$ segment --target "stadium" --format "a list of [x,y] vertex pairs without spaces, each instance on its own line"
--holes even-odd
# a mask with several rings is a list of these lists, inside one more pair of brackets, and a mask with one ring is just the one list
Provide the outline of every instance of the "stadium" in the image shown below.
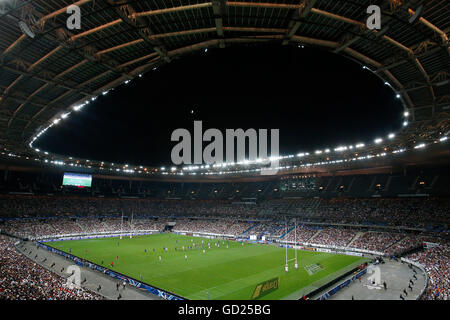
[[[450,5],[447,0],[263,0],[248,1],[157,0],[54,1],[0,0],[0,300],[448,300],[449,295],[450,145],[450,52],[448,40]],[[283,143],[283,127],[278,154],[275,130],[246,131],[237,156],[227,148],[214,148],[215,163],[203,161],[213,143],[204,149],[208,130],[198,130],[199,117],[208,112],[189,106],[187,115],[167,105],[156,110],[158,89],[167,101],[197,89],[199,96],[208,96],[212,87],[219,90],[208,115],[217,122],[244,117],[244,104],[263,104],[270,87],[296,100],[309,101],[310,109],[318,109],[317,124],[308,119],[300,121],[310,131],[317,127],[330,135],[300,133],[297,122],[293,127],[290,150]],[[344,124],[327,125],[344,110],[325,111],[318,101],[327,98],[340,103],[325,78],[337,73],[341,83],[333,83],[337,90],[359,90],[376,82],[377,93],[358,102],[358,109],[388,119],[378,99],[384,98],[397,126],[378,128],[375,136],[354,134],[340,140],[324,140],[351,129],[353,110],[343,115]],[[148,165],[147,149],[133,133],[134,127],[178,129],[177,125],[194,126],[192,144],[183,153],[184,163],[154,160],[160,165]],[[289,70],[281,70],[267,87],[260,87],[267,79],[256,72],[252,81],[265,78],[252,87],[240,72],[252,59],[267,66],[281,63],[286,52],[306,58],[301,69],[288,79]],[[115,130],[105,110],[122,102],[131,112],[122,111],[123,127],[117,126],[117,140],[101,137],[98,131]],[[165,130],[162,138],[147,132],[142,139],[155,142],[149,153],[167,156],[166,148],[175,142]],[[259,100],[237,101],[234,108],[217,107],[233,97],[234,91],[258,87]],[[256,125],[267,128],[277,112],[296,122],[295,113],[285,112],[280,102],[271,113],[249,111],[254,118],[267,118]],[[231,58],[222,73],[200,80],[210,66],[200,67],[201,61],[221,61],[226,55]],[[198,72],[198,77],[183,78],[186,91],[178,91],[175,77],[182,77],[183,63],[190,64],[190,72]],[[132,107],[133,97],[151,105],[145,116]],[[77,128],[77,118],[86,130],[74,130],[80,142],[66,135],[70,123]],[[307,90],[307,83],[314,74],[323,87]],[[104,112],[103,124],[95,131],[94,117],[94,112]],[[261,153],[265,137],[271,137],[271,152]],[[349,64],[348,70],[326,72],[338,63]],[[134,151],[119,151],[122,145],[134,143],[138,146]],[[370,5],[380,8],[381,17],[371,16]],[[380,28],[368,27],[371,17],[380,20]],[[142,125],[126,121],[132,112]],[[235,122],[233,127],[254,126],[248,122]],[[259,156],[252,155],[252,143],[259,146]],[[304,140],[311,140],[315,146],[303,146]],[[226,141],[216,130],[214,136]]]

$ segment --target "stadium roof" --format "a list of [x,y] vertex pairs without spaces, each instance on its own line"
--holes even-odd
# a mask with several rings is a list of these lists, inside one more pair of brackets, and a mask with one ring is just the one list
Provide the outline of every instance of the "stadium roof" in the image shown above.
[[[131,1],[121,0],[81,0],[73,3],[81,8],[81,29],[69,31],[66,25],[68,17],[67,8],[73,2],[64,0],[0,0],[0,145],[16,152],[32,152],[28,145],[39,132],[97,96],[153,69],[189,53],[213,47],[221,48],[237,44],[269,42],[281,45],[309,46],[325,49],[352,59],[379,76],[398,93],[408,114],[408,126],[400,135],[418,137],[426,132],[439,130],[447,132],[450,106],[450,52],[447,33],[450,29],[450,5],[447,0],[414,1],[392,0],[286,0],[231,1],[219,0],[205,1],[183,0],[172,1],[154,0]],[[377,3],[382,9],[382,30],[369,30],[366,25],[367,7]]]

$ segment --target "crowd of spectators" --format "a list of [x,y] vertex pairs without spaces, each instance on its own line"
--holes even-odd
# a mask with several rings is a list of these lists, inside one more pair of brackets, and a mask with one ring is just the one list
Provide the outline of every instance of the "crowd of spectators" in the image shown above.
[[440,246],[429,248],[406,257],[409,259],[418,262],[424,267],[428,275],[429,282],[425,293],[423,299],[428,300],[448,300],[450,296],[450,246],[446,245],[440,245]]
[[377,232],[365,232],[357,239],[352,243],[352,247],[367,250],[379,252],[384,252],[386,248],[387,248],[403,238],[405,236],[397,233]]
[[223,215],[221,216],[250,217],[254,216],[258,213],[259,207],[255,204],[249,204],[242,202],[231,202],[223,200],[165,200],[126,198],[113,198],[66,196],[4,195],[0,195],[0,217],[42,217],[65,216],[83,216],[114,215],[119,216],[123,214],[130,216],[133,214],[147,216],[212,216]]
[[64,218],[42,219],[20,219],[4,221],[0,226],[0,230],[6,233],[23,238],[32,238],[49,237],[63,235],[87,234],[96,233],[102,233],[140,231],[144,231],[155,230],[160,231],[166,226],[167,219],[134,219],[131,221],[120,218],[101,218],[93,217],[91,218]]
[[0,236],[0,300],[100,300],[101,296],[81,288],[71,288],[67,286],[65,279],[43,268],[15,250],[12,240],[6,237]]
[[[430,278],[430,285],[427,292],[427,297],[431,299],[442,299],[448,296],[449,283],[448,276],[449,252],[446,239],[437,238],[433,235],[410,233],[366,231],[362,229],[351,229],[340,227],[325,227],[298,225],[295,230],[291,221],[287,224],[280,221],[266,221],[262,222],[242,221],[231,217],[226,218],[213,218],[145,219],[123,220],[119,218],[75,218],[10,220],[2,224],[2,230],[16,235],[28,236],[51,236],[77,233],[102,232],[158,230],[163,230],[171,222],[175,222],[174,231],[187,232],[199,232],[238,236],[255,234],[273,236],[278,237],[288,231],[287,235],[280,240],[293,241],[337,247],[349,247],[381,252],[396,256],[411,249],[421,247],[422,242],[430,242],[441,245],[441,248],[433,248],[414,254],[410,258],[423,264],[426,268]],[[16,252],[10,240],[0,237],[0,298],[19,299],[92,299],[97,297],[83,290],[72,290],[65,287],[63,279],[43,269]],[[17,281],[13,276],[17,274]]]
[[220,234],[231,235],[240,235],[245,231],[253,225],[247,222],[239,222],[232,219],[210,220],[200,220],[184,219],[182,220],[177,220],[173,231],[203,232],[206,233]]
[[113,218],[109,217],[73,218],[64,217],[43,219],[20,219],[6,220],[0,223],[0,230],[5,233],[22,238],[34,239],[67,235],[74,235],[100,233],[163,231],[169,226],[169,222],[174,223],[173,230],[184,232],[197,232],[241,236],[263,236],[277,238],[288,241],[296,240],[300,243],[309,243],[342,247],[347,247],[351,242],[351,247],[361,249],[386,253],[390,255],[398,255],[418,246],[425,241],[437,242],[446,240],[439,240],[435,237],[412,233],[408,234],[396,231],[388,232],[366,231],[358,228],[330,227],[323,227],[298,224],[295,230],[293,220],[288,222],[275,220],[256,221],[235,219],[232,215],[228,217],[178,218],[158,217],[126,219],[118,217]]
[[[177,222],[172,230],[179,231],[235,235],[281,237],[282,240],[342,247],[349,247],[386,253],[392,256],[398,256],[418,247],[425,241],[438,243],[440,247],[434,247],[417,252],[407,257],[422,264],[428,273],[429,283],[425,299],[448,299],[450,286],[449,271],[450,251],[447,240],[426,235],[396,230],[379,232],[374,226],[398,226],[419,228],[440,226],[446,230],[450,222],[450,199],[444,198],[342,198],[324,199],[314,198],[268,199],[248,202],[218,199],[211,200],[182,200],[175,197],[176,190],[169,191],[172,198],[119,198],[125,192],[123,186],[117,186],[112,193],[114,198],[94,197],[95,193],[87,194],[66,194],[58,192],[57,181],[33,178],[29,181],[21,179],[14,180],[16,190],[30,194],[0,194],[0,218],[14,218],[0,221],[0,231],[21,237],[50,237],[59,235],[158,230],[163,230],[169,222]],[[66,287],[64,279],[44,269],[16,251],[10,239],[0,235],[0,299],[100,299],[97,295],[82,289],[71,289]],[[364,225],[359,227],[329,227],[326,223]],[[42,186],[46,186],[47,195],[34,195]],[[326,224],[319,227],[304,225],[300,221]],[[223,191],[220,186],[202,192],[211,193],[216,188],[219,194]],[[293,231],[293,216],[300,222]],[[197,191],[184,190],[183,193],[193,196]],[[252,189],[273,189],[254,185]],[[97,188],[111,188],[106,184]],[[239,189],[241,194],[245,191],[245,186]]]
[[283,235],[287,232],[290,231],[288,230],[294,226],[291,224],[286,224],[286,222],[284,221],[280,221],[274,220],[272,221],[267,221],[256,223],[252,229],[247,232],[248,235],[263,236],[281,237]]
[[396,226],[400,226],[421,227],[427,225],[444,225],[450,223],[450,213],[448,209],[450,205],[449,199],[421,198],[398,198],[392,199],[388,198],[360,199],[336,199],[322,200],[312,217],[317,220],[332,221],[341,223],[366,224],[376,224]]
[[408,234],[403,238],[399,241],[396,242],[392,245],[386,249],[386,253],[392,256],[400,256],[401,254],[413,249],[422,245],[424,241],[424,237],[419,235],[413,234]]
[[302,226],[301,225],[296,227],[292,232],[288,233],[286,237],[282,239],[288,241],[295,241],[295,240],[300,243],[305,243],[309,241],[318,231],[318,230],[319,229]]
[[77,216],[82,217],[103,215],[114,216],[128,215],[148,216],[223,217],[232,216],[239,219],[266,218],[285,216],[295,216],[304,221],[317,222],[329,222],[354,224],[419,227],[430,226],[444,226],[450,224],[450,203],[448,199],[415,198],[411,199],[313,199],[276,199],[249,203],[224,200],[171,200],[112,198],[64,196],[0,195],[0,217],[34,217]]
[[346,247],[355,236],[357,231],[338,228],[326,228],[321,230],[321,232],[317,234],[312,241],[313,243],[317,244],[326,245],[330,245],[338,247]]
[[223,234],[240,235],[255,224],[251,222],[240,222],[233,218],[209,219],[169,219],[165,218],[155,219],[146,219],[142,218],[130,220],[123,220],[120,218],[79,218],[75,219],[63,218],[58,219],[42,219],[32,220],[28,219],[22,220],[19,219],[6,221],[0,225],[0,230],[6,233],[23,238],[35,238],[50,237],[62,235],[86,234],[99,233],[153,231],[162,231],[169,222],[175,222],[174,231],[201,232],[219,234]]

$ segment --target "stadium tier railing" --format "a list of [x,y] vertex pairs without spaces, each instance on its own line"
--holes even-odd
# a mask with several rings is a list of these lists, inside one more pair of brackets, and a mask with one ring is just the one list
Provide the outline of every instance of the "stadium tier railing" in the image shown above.
[[325,300],[329,299],[332,295],[336,294],[337,292],[351,284],[352,282],[361,277],[367,273],[367,268],[366,268],[355,275],[354,275],[350,278],[343,281],[338,284],[331,289],[327,291],[323,294],[319,296],[316,300]]
[[421,270],[424,274],[425,278],[425,285],[417,299],[418,300],[420,300],[423,296],[425,293],[428,286],[429,281],[428,274],[424,266],[423,266],[419,263],[415,261],[407,259],[402,257],[401,260],[402,261],[412,265],[416,267]]

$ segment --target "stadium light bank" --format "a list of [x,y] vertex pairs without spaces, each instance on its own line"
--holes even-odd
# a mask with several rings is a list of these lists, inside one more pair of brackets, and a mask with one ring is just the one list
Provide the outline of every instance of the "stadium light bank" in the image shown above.
[[[260,129],[258,137],[256,130],[238,131],[239,129],[227,133],[233,135],[232,140],[226,133],[226,162],[223,161],[223,135],[218,129],[210,129],[203,133],[194,129],[194,162],[195,166],[178,167],[174,166],[168,171],[163,167],[159,170],[155,168],[148,170],[136,170],[126,168],[120,169],[123,165],[111,163],[109,168],[118,172],[151,174],[160,173],[167,175],[197,174],[197,171],[206,171],[199,174],[204,175],[216,175],[261,172],[269,174],[270,171],[283,170],[322,165],[336,164],[343,162],[364,160],[382,156],[386,156],[386,152],[376,154],[370,153],[364,156],[355,153],[356,157],[350,156],[344,159],[329,159],[330,149],[316,150],[312,155],[316,157],[327,156],[327,160],[280,167],[279,161],[297,158],[305,159],[311,156],[307,151],[293,155],[280,156],[278,152],[279,137],[272,137],[271,156],[267,156],[267,129]],[[51,128],[62,120],[68,119],[72,112],[78,112],[91,102],[96,100],[98,96],[92,96],[84,101],[71,107],[71,111],[61,114],[51,120],[48,126],[40,130],[29,142],[29,147],[38,154],[43,153],[40,149],[32,147],[34,143]],[[357,152],[353,149],[363,149],[367,145],[361,142],[354,145],[344,146],[338,146],[332,150],[337,154],[347,152]],[[252,153],[249,158],[245,160],[245,139],[249,139],[249,149]],[[407,127],[410,114],[406,109],[403,114],[403,127]],[[79,161],[86,161],[81,159],[76,163],[67,163],[66,165],[91,168],[92,164],[82,165]],[[441,137],[434,141],[443,143],[449,140],[445,133]],[[237,138],[237,160],[234,161],[234,138]],[[394,149],[391,154],[403,153],[408,150],[404,147],[399,149]],[[236,171],[235,167],[242,166],[247,167],[253,165],[260,166]],[[187,152],[181,158],[185,160],[184,164],[191,164],[187,157],[191,152]],[[410,149],[424,149],[428,144],[422,143]],[[179,132],[179,138],[183,136],[190,139],[190,132]],[[375,145],[381,145],[384,141],[381,137],[374,140]],[[62,165],[66,162],[54,158],[53,164]],[[393,132],[386,136],[389,140],[393,140],[397,137]],[[211,142],[202,152],[201,148],[203,142]],[[183,150],[183,142],[179,142],[178,151]],[[105,161],[98,168],[104,170]],[[112,88],[101,93],[107,95]],[[259,145],[259,158],[255,153]],[[270,169],[263,166],[271,163]],[[131,80],[126,80],[123,84],[128,84]],[[36,157],[34,161],[42,161]],[[212,156],[213,150],[218,151]],[[200,165],[205,161],[207,165]],[[16,158],[21,156],[13,154]],[[232,154],[227,150],[233,150]],[[48,151],[43,154],[49,155]],[[221,139],[222,145],[218,143]]]
[[[171,139],[172,142],[179,142],[172,148],[171,155],[171,160],[174,165],[189,165],[193,164],[197,166],[188,166],[187,170],[191,171],[200,169],[205,169],[204,163],[209,167],[209,165],[223,165],[227,163],[235,163],[239,165],[248,165],[251,163],[259,163],[269,160],[272,169],[275,171],[279,164],[279,129],[260,129],[256,130],[251,128],[245,131],[242,129],[225,129],[225,149],[224,146],[224,135],[220,130],[213,128],[208,129],[203,133],[203,125],[202,121],[194,121],[193,128],[193,139],[189,130],[182,128],[177,129],[172,132]],[[268,134],[270,131],[270,157],[268,151]],[[209,143],[203,149],[203,142]],[[248,149],[248,159],[246,159],[246,149]],[[226,157],[226,162],[224,162],[224,153]],[[194,152],[192,158],[192,147]]]

